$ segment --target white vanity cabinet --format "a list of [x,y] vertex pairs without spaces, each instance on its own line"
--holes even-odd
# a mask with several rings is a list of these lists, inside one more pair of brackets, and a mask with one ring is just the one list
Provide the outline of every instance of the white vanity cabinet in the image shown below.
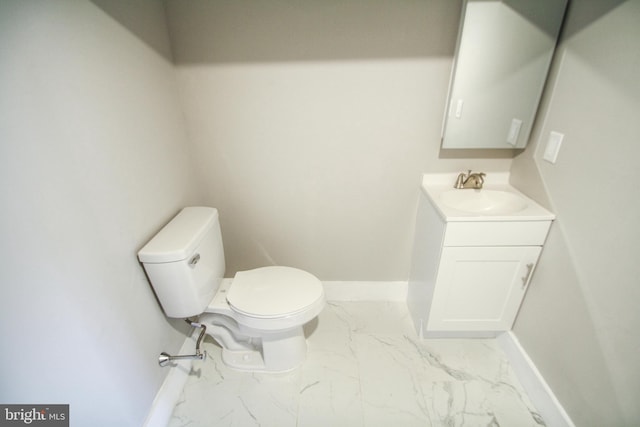
[[417,215],[412,269],[410,277],[407,302],[418,333],[424,337],[472,336],[490,337],[511,329],[526,292],[532,274],[537,262],[553,218],[552,213],[550,217],[456,215],[450,211],[444,213],[427,192],[422,192]]

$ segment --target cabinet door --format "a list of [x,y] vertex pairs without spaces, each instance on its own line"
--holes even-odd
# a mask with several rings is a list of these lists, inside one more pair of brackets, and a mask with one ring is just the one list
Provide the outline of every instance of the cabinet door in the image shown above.
[[443,247],[427,329],[431,331],[499,331],[510,330],[525,293],[528,282],[541,250],[539,246],[525,246],[521,247]]

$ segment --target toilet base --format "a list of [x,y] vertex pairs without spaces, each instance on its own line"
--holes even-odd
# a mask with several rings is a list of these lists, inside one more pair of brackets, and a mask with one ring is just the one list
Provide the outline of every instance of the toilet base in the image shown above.
[[258,372],[266,371],[264,361],[261,352],[257,351],[235,351],[222,348],[222,360],[225,365],[233,369],[245,371]]
[[231,350],[223,347],[222,354],[222,359],[225,364],[231,368],[239,370],[255,372],[285,372],[294,369],[302,363],[306,359],[307,346],[302,326],[283,331],[266,333],[261,336],[261,350]]

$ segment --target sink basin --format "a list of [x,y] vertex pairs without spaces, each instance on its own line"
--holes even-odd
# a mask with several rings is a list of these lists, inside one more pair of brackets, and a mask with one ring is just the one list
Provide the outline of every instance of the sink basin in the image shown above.
[[441,193],[440,200],[442,204],[454,209],[462,211],[484,215],[509,214],[524,210],[528,205],[527,201],[518,195],[507,191],[482,189],[483,190],[461,189],[453,189]]

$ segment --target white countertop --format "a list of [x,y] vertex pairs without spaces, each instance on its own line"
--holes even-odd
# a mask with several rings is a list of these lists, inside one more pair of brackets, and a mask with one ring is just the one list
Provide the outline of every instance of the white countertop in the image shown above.
[[526,202],[526,207],[516,212],[509,213],[491,214],[471,212],[455,209],[442,203],[440,195],[444,192],[452,190],[464,192],[481,191],[483,190],[463,189],[454,190],[454,186],[458,173],[444,173],[440,174],[424,174],[422,182],[422,190],[429,199],[443,219],[448,222],[457,221],[549,221],[555,219],[555,215],[516,189],[508,183],[509,179],[509,173],[487,173],[484,182],[483,189],[509,192],[519,196]]

